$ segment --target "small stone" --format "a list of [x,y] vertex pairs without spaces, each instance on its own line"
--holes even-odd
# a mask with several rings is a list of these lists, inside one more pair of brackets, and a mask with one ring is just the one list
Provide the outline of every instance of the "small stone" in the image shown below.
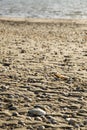
[[19,114],[17,112],[13,112],[12,115],[12,116],[16,116],[16,118]]
[[25,125],[24,121],[19,120],[18,123],[19,124],[24,126]]
[[32,126],[28,126],[27,129],[29,130],[33,130],[33,127]]
[[14,98],[14,95],[10,94],[9,93],[8,98]]
[[18,109],[14,106],[13,106],[8,109],[10,110],[16,110]]
[[47,116],[47,117],[50,122],[50,123],[55,124],[57,124],[57,121],[51,116]]
[[75,127],[78,128],[80,127],[79,124],[75,124]]
[[69,108],[66,107],[64,107],[63,110],[65,111]]
[[87,125],[87,120],[84,120],[83,123],[85,125]]
[[69,124],[75,126],[76,122],[75,120],[70,118],[66,118],[66,122],[67,120]]
[[2,91],[3,90],[5,90],[9,89],[9,86],[6,86],[5,85],[1,86]]
[[39,130],[44,130],[45,128],[45,126],[40,126],[36,129]]
[[9,62],[5,62],[4,61],[3,66],[10,66],[10,63]]
[[35,120],[40,121],[42,121],[42,118],[38,117],[35,117]]
[[32,99],[28,97],[24,97],[24,99],[30,102],[32,102]]
[[26,117],[27,120],[32,120],[32,117],[28,117],[30,116]]
[[28,103],[24,104],[24,107],[30,107],[30,104],[26,104]]
[[45,108],[41,105],[35,105],[34,108],[39,108],[45,110]]
[[46,112],[43,110],[39,108],[34,108],[28,111],[28,115],[33,116],[41,116],[46,115]]
[[19,95],[14,95],[15,98],[19,98]]
[[9,110],[17,110],[17,108],[12,104],[11,103],[8,107]]
[[22,53],[26,53],[26,50],[22,49],[21,52]]

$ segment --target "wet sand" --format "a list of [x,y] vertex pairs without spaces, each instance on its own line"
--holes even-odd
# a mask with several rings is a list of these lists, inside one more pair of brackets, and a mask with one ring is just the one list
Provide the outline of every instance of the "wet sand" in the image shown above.
[[[0,130],[43,130],[43,129],[50,130],[87,130],[87,24],[86,20],[45,20],[29,19],[31,20],[25,19],[24,20],[18,19],[4,18],[0,18]],[[37,115],[29,114],[29,111],[34,108],[36,109],[39,108],[47,113],[42,115]]]

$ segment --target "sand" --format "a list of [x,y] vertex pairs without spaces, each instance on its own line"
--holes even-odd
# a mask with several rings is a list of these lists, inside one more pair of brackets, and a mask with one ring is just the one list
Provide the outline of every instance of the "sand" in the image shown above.
[[[27,19],[5,18],[0,18],[0,130],[43,130],[43,129],[50,130],[87,130],[87,20],[56,20],[34,19]],[[28,115],[28,111],[33,109],[38,107],[45,111],[47,115],[39,116],[32,116]]]

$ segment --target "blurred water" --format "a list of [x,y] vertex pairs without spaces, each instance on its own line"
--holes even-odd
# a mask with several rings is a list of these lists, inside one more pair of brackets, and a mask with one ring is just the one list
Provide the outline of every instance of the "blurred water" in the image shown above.
[[3,16],[20,17],[24,17],[41,18],[87,18],[87,0],[0,0],[0,15]]

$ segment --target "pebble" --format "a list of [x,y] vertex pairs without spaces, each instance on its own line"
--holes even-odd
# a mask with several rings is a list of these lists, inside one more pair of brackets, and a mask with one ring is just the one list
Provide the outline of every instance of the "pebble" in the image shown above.
[[40,126],[36,129],[39,130],[44,130],[45,128],[45,126]]
[[18,123],[19,124],[24,126],[25,125],[24,121],[19,120]]
[[9,62],[5,62],[4,61],[3,66],[10,66],[10,63]]
[[30,102],[32,102],[32,99],[28,97],[24,97],[24,99]]
[[66,118],[66,122],[67,120],[69,124],[75,126],[76,122],[75,120],[70,118]]
[[9,89],[9,86],[6,86],[5,85],[1,86],[2,91],[3,90],[5,90]]
[[85,125],[87,125],[87,120],[84,120],[83,123]]
[[13,106],[8,109],[10,110],[16,110],[18,109],[14,106]]
[[46,115],[46,112],[43,110],[39,108],[34,108],[28,111],[28,115],[33,116],[41,116]]
[[15,106],[12,104],[11,103],[8,107],[9,110],[17,110],[16,106]]
[[14,98],[14,95],[10,94],[9,93],[8,98]]
[[39,108],[44,110],[46,109],[42,106],[44,105],[38,105],[40,104],[36,105],[35,104],[34,108]]
[[38,117],[35,117],[35,120],[40,121],[42,121],[42,118]]
[[47,117],[50,122],[50,123],[55,124],[57,124],[57,121],[51,116],[47,116]]
[[25,105],[24,103],[24,107],[30,107],[30,104],[26,103]]
[[19,114],[17,112],[13,112],[12,115],[12,116],[16,116],[16,118]]

